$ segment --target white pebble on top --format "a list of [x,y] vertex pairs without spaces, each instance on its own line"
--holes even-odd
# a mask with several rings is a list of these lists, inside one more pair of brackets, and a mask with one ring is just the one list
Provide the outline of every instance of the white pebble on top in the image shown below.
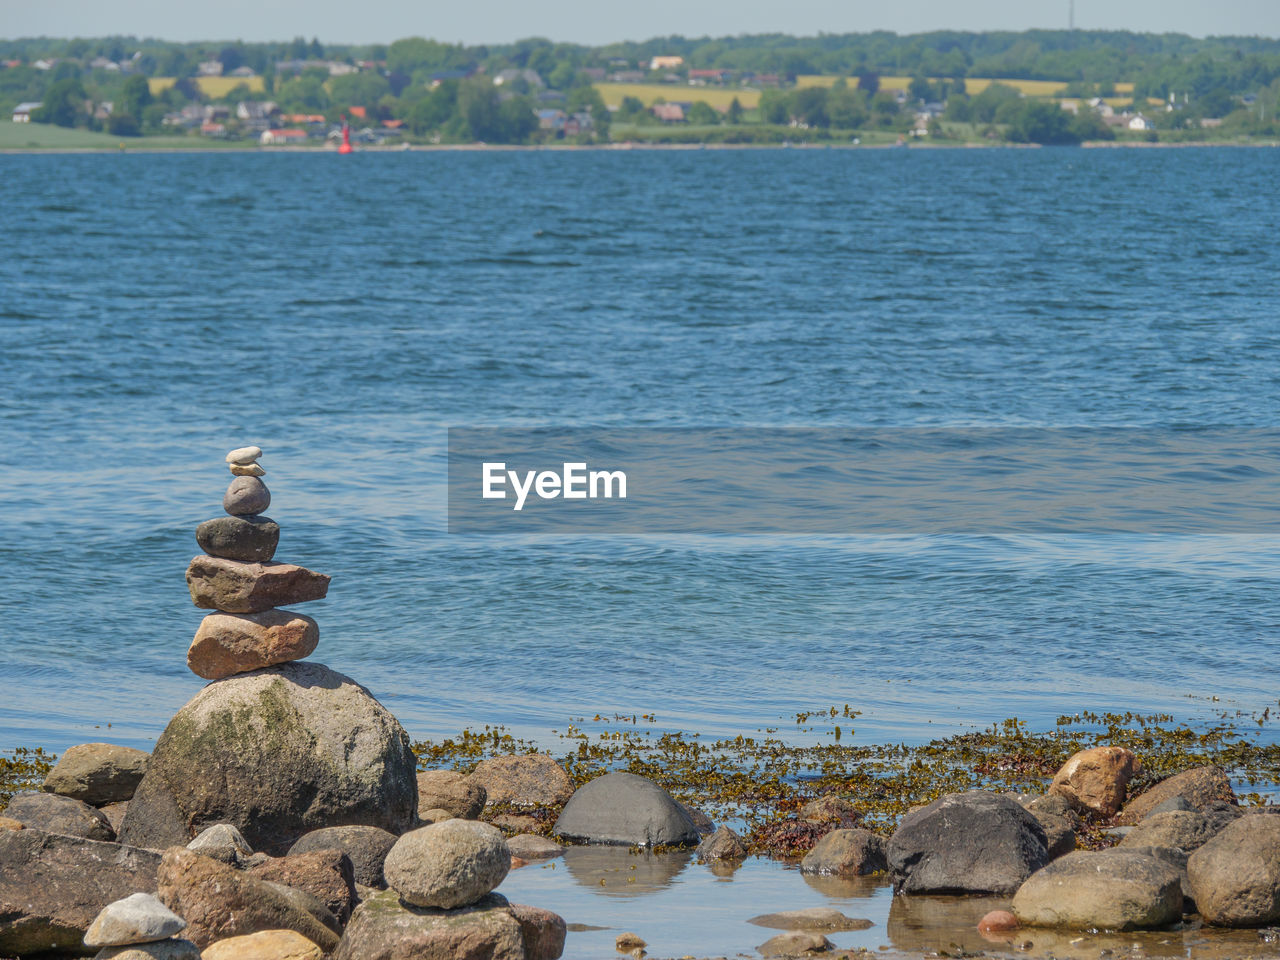
[[252,464],[262,456],[262,449],[256,446],[247,446],[240,448],[234,449],[227,454],[225,459],[228,464]]

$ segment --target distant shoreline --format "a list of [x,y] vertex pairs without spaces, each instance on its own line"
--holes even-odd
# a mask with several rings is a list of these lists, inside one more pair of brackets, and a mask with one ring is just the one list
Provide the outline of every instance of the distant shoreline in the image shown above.
[[[621,142],[605,144],[437,144],[360,147],[356,153],[458,152],[588,152],[746,150],[804,150],[881,151],[903,148],[895,144],[809,143],[780,144],[776,143],[659,143]],[[233,147],[196,146],[127,146],[123,147],[0,147],[0,155],[61,154],[247,154],[338,154],[335,150],[323,147],[250,145]],[[1280,147],[1280,140],[1254,141],[1196,141],[1174,142],[1118,141],[1087,141],[1078,145],[1083,149],[1271,148]],[[958,149],[1013,150],[1040,149],[1044,145],[1001,142],[921,143],[906,144],[910,150],[954,150]]]

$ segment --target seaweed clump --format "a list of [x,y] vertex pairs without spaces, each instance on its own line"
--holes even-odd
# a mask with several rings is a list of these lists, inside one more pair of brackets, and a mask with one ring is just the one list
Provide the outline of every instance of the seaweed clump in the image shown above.
[[26,790],[39,789],[40,785],[53,766],[57,758],[40,748],[17,748],[0,756],[0,810],[6,807],[14,794]]

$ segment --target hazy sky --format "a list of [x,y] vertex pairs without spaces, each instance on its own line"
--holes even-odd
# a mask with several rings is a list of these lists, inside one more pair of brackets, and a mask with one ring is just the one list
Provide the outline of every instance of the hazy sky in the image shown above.
[[[785,0],[766,3],[759,0],[455,0],[219,0],[199,4],[188,0],[0,0],[0,37],[131,34],[183,41],[212,39],[277,40],[303,35],[327,42],[382,42],[416,34],[457,43],[505,42],[533,35],[593,44],[674,34],[693,36],[769,32],[800,34],[858,32],[881,28],[906,33],[937,29],[996,29],[1059,28],[1067,26],[1069,0]],[[1280,36],[1280,0],[1074,0],[1077,27],[1164,32]]]

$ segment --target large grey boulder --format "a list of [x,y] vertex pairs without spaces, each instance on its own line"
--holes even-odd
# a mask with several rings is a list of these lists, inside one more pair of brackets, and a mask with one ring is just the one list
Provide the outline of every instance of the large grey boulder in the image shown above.
[[950,794],[904,816],[886,848],[886,858],[898,893],[1012,893],[1029,876],[1049,862],[1046,836],[1037,818],[1010,796],[980,791]]
[[490,824],[453,818],[426,826],[402,835],[388,854],[384,866],[386,882],[408,903],[422,907],[453,908],[477,902],[500,884],[510,869],[511,855],[501,832]]
[[0,956],[21,956],[47,950],[79,951],[85,931],[104,907],[133,893],[155,891],[160,855],[153,851],[50,833],[30,828],[21,830],[0,830]]
[[305,834],[290,847],[287,856],[291,857],[323,850],[337,850],[347,855],[353,867],[354,882],[367,887],[382,888],[386,886],[384,876],[384,863],[387,855],[397,841],[396,835],[377,827],[356,825],[324,828]]
[[1021,923],[1032,926],[1063,927],[1080,930],[1095,928],[1118,930],[1155,929],[1177,922],[1181,917],[1183,898],[1179,870],[1161,859],[1132,851],[1107,850],[1103,851],[1078,851],[1059,858],[1027,879],[1013,897],[1013,912]]
[[5,811],[5,816],[18,821],[29,827],[51,833],[109,842],[116,840],[116,835],[107,817],[97,809],[81,801],[57,794],[33,792],[24,792],[14,795]]
[[1268,925],[1280,920],[1280,816],[1253,814],[1237,819],[1193,853],[1188,862],[1188,878],[1197,908],[1206,922],[1221,926],[1247,927]]
[[692,820],[684,809],[659,786],[646,778],[634,774],[617,772],[598,777],[577,790],[566,805],[553,828],[554,834],[570,839],[594,843],[648,846],[698,844],[699,835]]
[[455,909],[416,907],[402,902],[393,890],[369,897],[358,906],[331,960],[455,960],[459,958],[483,958],[487,960],[556,960],[563,949],[565,934],[564,920],[547,911],[513,905],[499,894],[490,894],[472,905]]
[[108,743],[88,743],[69,747],[46,777],[42,789],[47,792],[69,797],[96,806],[130,800],[146,771],[149,755],[144,751]]
[[281,855],[305,832],[334,825],[365,824],[400,833],[416,821],[415,760],[404,728],[363,686],[317,662],[296,662],[222,679],[209,684],[175,715],[157,743],[146,774],[128,808],[120,833],[125,842],[155,848],[185,844],[205,826],[223,822],[236,826],[255,850]]

